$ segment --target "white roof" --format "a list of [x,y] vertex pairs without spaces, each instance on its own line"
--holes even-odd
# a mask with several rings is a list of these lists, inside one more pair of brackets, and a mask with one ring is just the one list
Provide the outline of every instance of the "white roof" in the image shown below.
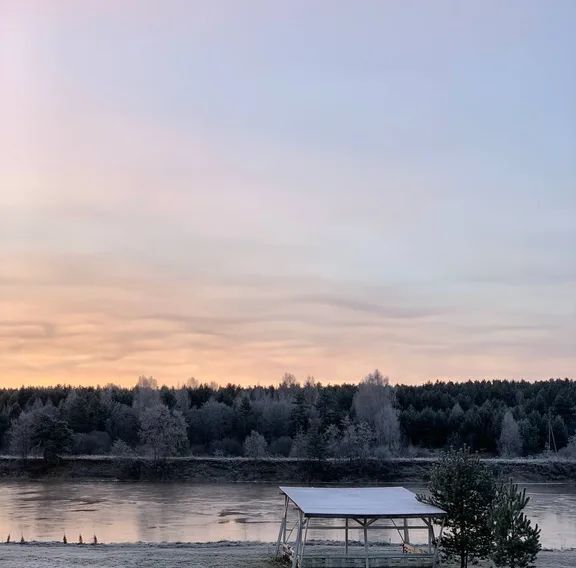
[[379,517],[383,518],[440,517],[447,513],[439,508],[419,501],[414,493],[402,487],[366,487],[356,488],[348,487],[344,488],[326,487],[280,487],[281,491],[308,517],[333,517],[337,518],[368,517],[372,518]]

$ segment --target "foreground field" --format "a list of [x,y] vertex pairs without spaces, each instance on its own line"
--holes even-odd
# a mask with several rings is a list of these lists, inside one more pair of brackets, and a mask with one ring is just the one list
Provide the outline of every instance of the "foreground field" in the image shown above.
[[[197,568],[278,568],[285,565],[273,560],[273,546],[264,544],[223,542],[214,544],[150,545],[139,544],[129,545],[110,545],[88,546],[49,544],[0,544],[0,565],[12,568],[84,568],[88,567],[109,568],[174,568],[184,566],[191,566]],[[576,550],[546,551],[541,553],[537,564],[537,568],[574,568],[576,564]]]

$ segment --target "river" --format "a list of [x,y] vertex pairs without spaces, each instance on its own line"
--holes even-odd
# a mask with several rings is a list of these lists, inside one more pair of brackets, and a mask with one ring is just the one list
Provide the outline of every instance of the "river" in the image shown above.
[[[61,481],[1,481],[0,486],[0,540],[4,540],[10,533],[12,540],[19,540],[23,535],[26,540],[52,541],[62,540],[64,533],[70,542],[75,542],[81,534],[85,542],[96,536],[100,542],[209,542],[223,540],[259,541],[269,542],[275,540],[284,500],[275,485],[244,483],[240,484],[156,483]],[[528,516],[542,527],[542,546],[556,549],[576,547],[576,485],[562,484],[534,484],[526,486],[531,499],[527,512]],[[339,538],[335,532],[320,532],[322,538]],[[420,486],[405,484],[408,489],[420,491]],[[398,535],[390,535],[391,540],[395,541]]]

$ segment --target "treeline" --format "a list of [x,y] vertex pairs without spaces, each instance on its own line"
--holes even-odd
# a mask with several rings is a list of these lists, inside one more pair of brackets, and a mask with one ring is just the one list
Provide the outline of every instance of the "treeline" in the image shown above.
[[0,390],[0,438],[3,452],[24,457],[39,454],[50,460],[63,453],[82,454],[150,455],[157,459],[172,455],[261,456],[290,456],[322,459],[332,457],[355,459],[424,453],[444,448],[466,446],[489,455],[519,456],[539,454],[547,450],[576,455],[576,382],[565,379],[530,383],[505,381],[436,382],[418,386],[392,385],[376,370],[359,384],[321,385],[310,378],[302,385],[291,375],[286,375],[278,386],[258,387],[223,386],[200,384],[193,379],[179,388],[159,387],[153,378],[141,377],[135,387],[26,387]]

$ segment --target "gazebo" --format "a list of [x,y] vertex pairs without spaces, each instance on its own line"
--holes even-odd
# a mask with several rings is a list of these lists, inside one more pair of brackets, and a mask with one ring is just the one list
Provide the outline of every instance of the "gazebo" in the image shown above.
[[[402,487],[279,487],[285,498],[284,512],[277,541],[276,555],[289,558],[292,568],[327,567],[414,567],[431,568],[439,564],[438,545],[441,538],[446,512],[439,508],[419,501],[414,493]],[[309,530],[344,531],[344,546],[332,546],[307,543]],[[375,531],[392,532],[398,535],[398,543],[384,542],[369,542],[369,533]],[[414,531],[426,535],[424,543],[415,543],[410,540]],[[360,545],[350,539],[350,531],[360,531],[362,537]],[[438,536],[434,533],[436,524],[440,524]]]

